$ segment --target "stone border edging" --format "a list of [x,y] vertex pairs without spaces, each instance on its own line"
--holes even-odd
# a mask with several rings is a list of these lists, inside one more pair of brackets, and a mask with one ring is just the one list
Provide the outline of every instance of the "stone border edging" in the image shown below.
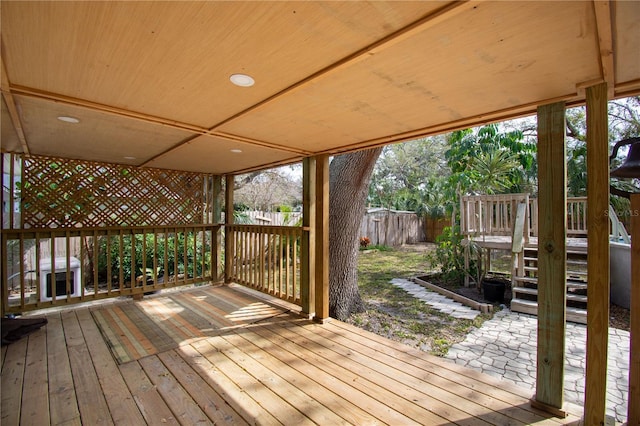
[[446,297],[450,298],[471,308],[478,310],[483,313],[489,313],[493,312],[493,305],[484,303],[481,303],[465,297],[459,294],[450,291],[423,280],[417,277],[413,277],[412,281],[440,294]]

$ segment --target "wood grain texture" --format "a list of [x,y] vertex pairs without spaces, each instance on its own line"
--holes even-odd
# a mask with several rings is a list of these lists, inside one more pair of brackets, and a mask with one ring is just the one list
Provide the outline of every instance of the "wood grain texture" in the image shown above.
[[610,271],[609,262],[609,160],[607,101],[607,84],[601,84],[587,88],[587,194],[589,202],[587,208],[588,236],[588,263],[587,270],[589,281],[587,292],[589,303],[587,314],[587,341],[585,395],[585,423],[590,424],[604,424],[606,413],[606,389],[609,313],[610,287],[609,275]]
[[315,227],[315,318],[322,321],[329,318],[329,155],[321,155],[316,158],[315,199],[316,214]]
[[301,240],[301,300],[302,312],[306,315],[311,315],[315,309],[315,300],[314,296],[315,286],[315,238],[316,202],[315,197],[316,161],[314,157],[308,157],[303,160],[303,211],[302,222],[303,232]]
[[538,203],[538,231],[539,235],[538,252],[538,335],[536,393],[536,400],[542,403],[561,410],[564,403],[563,389],[566,306],[566,183],[565,104],[561,102],[543,106],[538,108],[538,182],[539,186]]
[[[66,310],[48,315],[49,323],[38,333],[14,343],[5,349],[2,370],[2,422],[11,425],[26,424],[34,406],[27,391],[39,389],[39,401],[48,400],[50,419],[37,424],[84,424],[98,422],[106,411],[114,424],[224,424],[228,425],[291,424],[375,424],[546,425],[575,424],[579,418],[573,412],[565,419],[557,419],[528,405],[529,391],[500,380],[338,321],[320,324],[290,313],[224,331],[142,359],[118,366],[86,309]],[[227,302],[231,304],[263,301],[233,288],[226,288]],[[44,380],[39,373],[48,370],[49,390],[42,393]],[[166,303],[156,307],[158,311],[170,311],[176,304]],[[31,373],[25,370],[26,361],[30,361]],[[191,303],[183,309],[197,309]]]

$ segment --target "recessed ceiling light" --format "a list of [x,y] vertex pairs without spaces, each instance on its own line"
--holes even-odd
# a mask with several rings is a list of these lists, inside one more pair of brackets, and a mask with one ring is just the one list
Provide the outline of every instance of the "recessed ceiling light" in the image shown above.
[[137,157],[129,156],[125,156],[124,159],[129,160],[135,160],[136,158]]
[[255,84],[255,80],[250,76],[245,74],[232,74],[229,78],[232,83],[238,86],[243,87],[250,87],[254,85]]
[[57,119],[64,122],[76,124],[80,122],[80,120],[74,117],[68,116],[58,116]]
[[234,153],[242,153],[242,150],[240,149],[231,149],[230,151]]

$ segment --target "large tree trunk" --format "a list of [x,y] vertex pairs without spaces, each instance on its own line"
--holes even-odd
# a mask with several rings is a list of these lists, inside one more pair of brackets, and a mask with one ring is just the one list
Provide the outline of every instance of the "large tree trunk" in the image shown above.
[[343,321],[353,313],[361,312],[365,309],[358,290],[357,273],[357,267],[359,240],[359,229],[365,210],[365,204],[372,172],[375,164],[383,148],[375,148],[370,150],[360,151],[335,157],[330,164],[329,237],[329,262],[330,266],[329,281],[329,315]]

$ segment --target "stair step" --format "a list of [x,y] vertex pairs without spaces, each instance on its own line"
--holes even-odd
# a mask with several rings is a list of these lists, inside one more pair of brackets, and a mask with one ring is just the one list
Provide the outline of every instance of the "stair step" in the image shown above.
[[[577,271],[572,271],[568,270],[567,273],[567,279],[570,280],[574,280],[585,281],[585,280],[587,276],[587,272]],[[539,268],[526,266],[523,269],[524,272],[532,272],[537,273],[538,269]]]
[[[572,265],[587,266],[588,264],[586,260],[578,259],[567,259],[567,263]],[[535,262],[539,261],[537,257],[524,256],[524,261]]]
[[517,276],[513,278],[514,281],[519,282],[530,283],[537,284],[538,281],[536,277],[523,277]]
[[[513,287],[512,290],[513,294],[515,295],[519,293],[537,296],[538,290],[534,288],[518,287]],[[570,293],[567,293],[566,298],[571,301],[579,302],[583,303],[587,303],[587,296]]]
[[[537,315],[538,311],[538,307],[537,302],[519,299],[512,299],[511,304],[511,310],[515,312],[527,313],[528,314]],[[566,317],[567,321],[575,322],[582,324],[586,324],[587,316],[586,309],[567,307],[566,310]]]
[[[569,279],[566,283],[567,289],[587,289],[587,282],[580,280],[573,280]],[[516,276],[513,281],[526,283],[537,284],[538,280],[537,277],[522,277]]]

